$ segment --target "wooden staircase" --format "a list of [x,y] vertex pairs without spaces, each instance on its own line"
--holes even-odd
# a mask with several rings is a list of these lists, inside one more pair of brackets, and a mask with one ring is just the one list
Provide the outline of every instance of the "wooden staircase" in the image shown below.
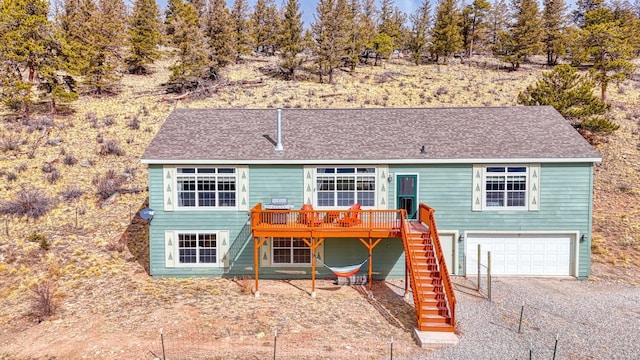
[[[413,298],[417,316],[418,330],[429,332],[453,332],[455,325],[455,297],[446,266],[444,262],[444,257],[438,255],[436,250],[440,249],[436,231],[436,240],[432,241],[431,229],[419,222],[405,222],[403,234],[403,239]],[[435,222],[432,226],[435,232]]]

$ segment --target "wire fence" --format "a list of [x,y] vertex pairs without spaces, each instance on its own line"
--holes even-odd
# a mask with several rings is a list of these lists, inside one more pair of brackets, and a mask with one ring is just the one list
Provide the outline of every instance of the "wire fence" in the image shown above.
[[481,245],[478,244],[476,257],[469,253],[467,256],[467,263],[472,264],[471,268],[467,268],[467,276],[470,280],[470,281],[476,285],[476,290],[490,301],[491,301],[492,292],[491,257],[491,251],[486,252],[486,256],[483,260]]

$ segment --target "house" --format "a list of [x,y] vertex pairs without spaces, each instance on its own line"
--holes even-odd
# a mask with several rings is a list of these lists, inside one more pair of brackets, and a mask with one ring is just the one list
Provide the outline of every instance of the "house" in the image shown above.
[[[482,264],[490,250],[493,275],[573,276],[582,279],[589,277],[594,163],[601,161],[600,156],[553,107],[477,107],[473,108],[326,109],[178,109],[171,113],[145,152],[141,161],[149,166],[149,203],[155,214],[150,226],[150,273],[157,277],[257,275],[263,278],[304,278],[333,276],[322,263],[334,266],[357,264],[369,258],[368,269],[374,278],[403,278],[409,268],[413,289],[421,267],[437,275],[437,270],[446,268],[450,275],[475,275],[479,244]],[[360,207],[357,226],[339,224],[339,220],[353,215],[348,208],[357,203]],[[421,256],[412,257],[412,242],[420,242]],[[425,255],[441,256],[440,260],[424,260]]]

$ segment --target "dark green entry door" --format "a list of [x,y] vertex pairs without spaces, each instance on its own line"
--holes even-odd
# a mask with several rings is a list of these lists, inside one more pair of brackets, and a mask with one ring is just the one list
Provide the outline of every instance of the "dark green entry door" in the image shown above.
[[405,209],[410,219],[415,219],[417,211],[417,175],[398,175],[396,179],[397,181],[397,187],[396,191],[397,197],[397,203],[398,209]]

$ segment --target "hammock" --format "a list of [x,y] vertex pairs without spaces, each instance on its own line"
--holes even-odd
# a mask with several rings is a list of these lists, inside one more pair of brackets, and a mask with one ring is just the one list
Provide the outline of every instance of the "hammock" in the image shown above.
[[341,267],[330,267],[320,260],[320,258],[316,257],[317,262],[318,261],[325,267],[334,273],[338,277],[349,277],[357,273],[360,269],[368,260],[368,258],[359,264]]

